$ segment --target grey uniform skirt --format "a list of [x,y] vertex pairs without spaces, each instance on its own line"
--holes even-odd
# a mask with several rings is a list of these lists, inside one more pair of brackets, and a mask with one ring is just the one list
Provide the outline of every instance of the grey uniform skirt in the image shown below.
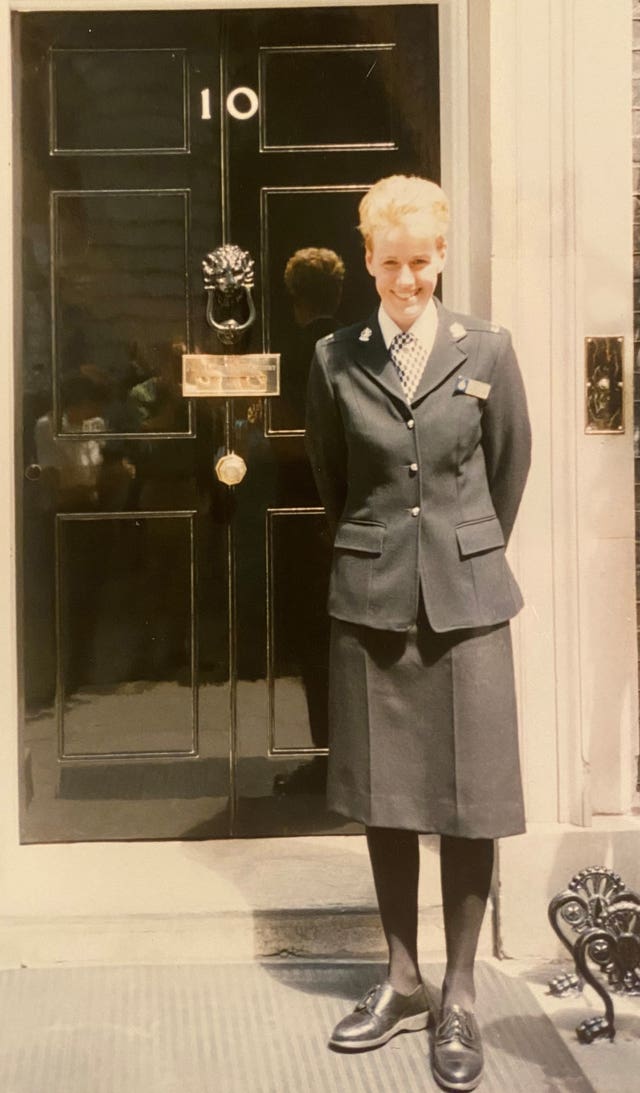
[[329,809],[370,825],[473,838],[494,838],[523,832],[524,812],[518,748],[517,720],[510,624],[440,633],[433,632],[422,609],[416,626],[407,632],[387,632],[332,619],[330,661],[330,748],[327,792]]

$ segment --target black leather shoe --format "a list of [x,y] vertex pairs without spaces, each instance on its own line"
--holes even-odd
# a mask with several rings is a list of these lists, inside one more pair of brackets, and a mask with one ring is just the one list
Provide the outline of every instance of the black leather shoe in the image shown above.
[[432,1051],[432,1069],[434,1077],[440,1086],[446,1090],[467,1091],[474,1090],[481,1080],[483,1069],[483,1052],[479,1028],[473,1014],[456,1005],[443,1007],[440,1020],[435,1032]]
[[407,996],[394,991],[389,982],[372,988],[357,1005],[354,1011],[341,1020],[335,1028],[329,1041],[330,1046],[339,1050],[363,1050],[380,1046],[401,1031],[416,1031],[426,1029],[429,1022],[429,1004],[424,985],[420,984],[412,994]]

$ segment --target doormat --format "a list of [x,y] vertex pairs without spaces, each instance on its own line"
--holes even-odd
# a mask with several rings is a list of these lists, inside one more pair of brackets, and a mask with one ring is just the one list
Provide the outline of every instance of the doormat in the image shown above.
[[[33,969],[0,971],[3,1018],[0,1028],[0,1089],[5,1093],[225,1093],[418,1093],[438,1089],[429,1072],[428,1033],[402,1033],[378,1050],[353,1055],[331,1052],[325,1044],[332,1027],[384,973],[381,965],[280,961],[261,964]],[[478,966],[478,1014],[485,1044],[486,1068],[481,1093],[595,1093],[525,983],[502,974],[492,966]],[[425,980],[435,996],[441,970],[427,967]]]

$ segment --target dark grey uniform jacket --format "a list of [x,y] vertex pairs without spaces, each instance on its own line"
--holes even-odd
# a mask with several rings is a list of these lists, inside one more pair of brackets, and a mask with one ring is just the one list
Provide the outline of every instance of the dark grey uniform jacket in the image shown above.
[[[388,355],[376,316],[318,341],[309,377],[306,430],[307,447],[320,496],[335,535],[328,608],[333,617],[379,629],[405,631],[416,622],[421,591],[430,625],[436,631],[492,625],[513,617],[523,605],[522,597],[505,557],[505,547],[513,526],[529,468],[531,439],[525,392],[508,331],[480,319],[450,312],[439,304],[436,341],[412,403],[408,405],[395,368]],[[464,381],[477,380],[491,388],[468,386]]]

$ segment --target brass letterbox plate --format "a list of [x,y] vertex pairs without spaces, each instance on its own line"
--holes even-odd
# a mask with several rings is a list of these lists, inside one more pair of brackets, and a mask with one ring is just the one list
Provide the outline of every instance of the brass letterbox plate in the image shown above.
[[232,398],[237,397],[262,397],[275,396],[280,393],[280,354],[276,353],[257,354],[183,354],[182,359],[182,393],[184,397]]
[[620,434],[624,432],[623,373],[623,358],[624,340],[623,336],[601,337],[594,336],[585,338],[585,386],[586,404],[585,408],[586,420],[585,431],[589,434]]

